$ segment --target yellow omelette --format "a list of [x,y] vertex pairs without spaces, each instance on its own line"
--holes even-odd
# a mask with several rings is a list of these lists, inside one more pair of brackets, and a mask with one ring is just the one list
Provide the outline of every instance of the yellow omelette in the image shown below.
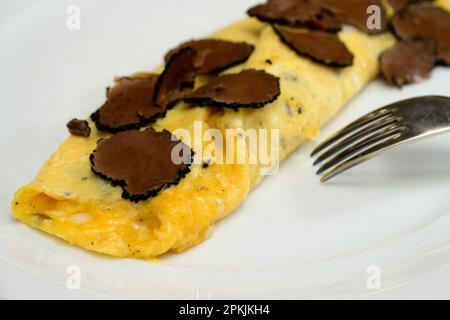
[[[17,191],[13,201],[13,212],[15,217],[23,222],[88,250],[119,257],[152,258],[168,252],[179,252],[191,247],[206,239],[217,221],[229,214],[244,201],[248,193],[263,178],[259,165],[241,164],[213,164],[206,168],[194,164],[191,172],[177,185],[163,191],[156,197],[137,203],[131,202],[121,197],[122,190],[92,173],[89,156],[96,146],[97,139],[107,136],[97,131],[91,122],[92,131],[90,138],[70,136],[58,149],[45,164],[33,182]],[[167,129],[172,132],[181,127],[191,131],[195,121],[202,121],[205,128],[216,128],[222,130],[229,128],[251,128],[280,129],[280,159],[284,159],[304,141],[316,137],[320,128],[327,122],[379,73],[378,56],[395,42],[391,34],[370,36],[355,30],[343,31],[338,35],[355,57],[353,66],[341,69],[327,67],[298,56],[280,41],[270,26],[249,17],[213,34],[213,38],[246,42],[255,45],[255,51],[245,64],[229,69],[228,74],[251,68],[263,70],[280,78],[281,96],[274,102],[261,109],[236,111],[211,108],[190,107],[181,102],[164,117],[151,126],[157,130]],[[266,63],[269,58],[273,64]]]

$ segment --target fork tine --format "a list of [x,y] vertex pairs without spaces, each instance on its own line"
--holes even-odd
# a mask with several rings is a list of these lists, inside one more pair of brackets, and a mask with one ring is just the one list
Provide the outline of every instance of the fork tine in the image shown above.
[[385,140],[351,158],[337,166],[332,170],[322,176],[321,182],[325,182],[342,173],[366,161],[371,159],[387,150],[394,148],[401,144],[401,142],[393,143],[401,134],[399,135],[395,135],[387,140]]
[[392,125],[397,122],[397,118],[393,116],[389,117],[382,119],[384,120],[377,121],[361,130],[358,131],[350,136],[344,140],[331,147],[327,151],[322,154],[314,161],[313,165],[316,165],[322,162],[326,159],[347,147],[348,146],[364,138],[369,138],[383,129]]
[[339,164],[353,155],[373,145],[395,136],[403,132],[404,128],[394,125],[387,128],[375,135],[368,139],[363,140],[360,142],[346,149],[339,153],[320,167],[317,172],[317,174],[320,174],[332,167]]
[[327,140],[323,142],[317,147],[312,151],[311,156],[313,156],[322,151],[329,146],[352,132],[369,124],[375,121],[380,120],[384,118],[393,114],[392,111],[385,108],[380,108],[382,109],[377,110],[362,117],[351,123],[342,129],[332,136]]

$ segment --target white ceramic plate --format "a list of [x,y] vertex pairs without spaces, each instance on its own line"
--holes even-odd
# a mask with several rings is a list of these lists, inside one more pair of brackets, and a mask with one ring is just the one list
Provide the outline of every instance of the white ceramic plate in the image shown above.
[[[68,30],[66,25],[68,1],[9,1],[0,3],[0,68],[1,72],[0,187],[1,212],[0,219],[0,297],[58,297],[81,298],[102,297],[141,298],[308,298],[365,297],[450,297],[449,272],[441,272],[450,262],[450,136],[443,136],[404,148],[363,165],[325,185],[319,183],[308,155],[316,143],[306,143],[283,164],[279,173],[266,179],[231,216],[218,223],[211,239],[183,254],[166,256],[156,263],[134,260],[115,259],[86,252],[12,220],[10,202],[15,190],[31,180],[48,157],[67,136],[65,122],[73,116],[85,117],[102,103],[105,88],[115,76],[150,69],[158,64],[166,50],[187,39],[204,36],[216,29],[241,17],[255,0],[201,1],[157,0],[147,1],[74,1],[81,10],[81,30]],[[399,90],[376,81],[353,101],[323,132],[323,138],[350,121],[375,108],[405,98],[429,94],[450,95],[450,71],[439,67],[433,73],[431,80]],[[68,266],[80,266],[82,290],[71,291],[66,288]],[[381,289],[376,291],[372,285],[379,270]]]

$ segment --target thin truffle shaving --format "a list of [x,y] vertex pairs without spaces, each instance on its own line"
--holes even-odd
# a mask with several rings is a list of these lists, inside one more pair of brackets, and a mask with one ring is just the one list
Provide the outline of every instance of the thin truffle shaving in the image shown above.
[[274,23],[282,25],[286,25],[292,27],[303,27],[313,29],[323,30],[331,32],[336,32],[341,30],[341,22],[319,3],[317,1],[303,0],[270,0],[265,4],[260,4],[248,10],[248,14],[253,17],[255,17],[264,22]]
[[332,34],[321,31],[296,32],[283,29],[279,27],[274,27],[274,29],[282,41],[299,55],[308,57],[317,62],[327,65],[337,67],[346,67],[353,64],[353,55],[340,40],[336,34]]
[[437,50],[438,62],[448,65],[450,65],[450,14],[446,11],[440,8],[434,7],[412,6],[414,7],[409,7],[399,13],[392,21],[392,26],[395,33],[400,39],[433,39],[437,45]]
[[108,90],[107,95],[107,102],[91,116],[96,125],[97,129],[101,131],[116,132],[139,128],[155,121],[166,114],[166,109],[153,103],[153,94],[158,74],[151,74],[144,77],[138,77],[132,78],[124,77],[118,79],[114,87]]
[[276,100],[280,94],[280,87],[278,78],[263,71],[250,69],[251,70],[245,70],[239,73],[220,76],[213,78],[205,85],[188,94],[184,100],[190,103],[195,103],[201,106],[211,106],[233,108],[260,108]]
[[218,73],[236,65],[244,62],[248,59],[254,50],[254,46],[248,44],[243,42],[234,42],[222,40],[210,39],[204,39],[200,40],[195,40],[186,42],[168,52],[165,59],[168,63],[173,55],[177,53],[182,49],[188,47],[194,49],[197,53],[195,64],[197,74],[205,75]]
[[[387,16],[383,4],[381,0],[311,0],[318,3],[324,8],[330,11],[341,22],[352,26],[368,34],[377,34],[386,31],[388,22]],[[371,12],[373,11],[367,11],[371,8],[378,8],[380,15],[380,25],[372,26],[370,22]]]
[[[114,186],[120,185],[123,190],[122,197],[137,202],[156,196],[162,190],[179,183],[189,171],[193,152],[189,147],[174,137],[167,131],[157,132],[150,128],[143,131],[128,131],[115,134],[111,138],[99,141],[97,147],[90,157],[93,172],[105,179],[111,181]],[[180,159],[173,159],[172,152],[176,146],[180,146]]]
[[194,86],[197,69],[196,70],[197,52],[193,49],[187,46],[171,56],[167,63],[163,72],[159,77],[155,85],[154,95],[153,98],[155,104],[164,108],[171,108],[187,94]]
[[381,68],[384,78],[390,83],[400,87],[407,84],[419,82],[429,77],[430,74],[436,62],[436,57],[435,44],[433,40],[402,40],[381,55]]
[[431,2],[435,0],[387,0],[388,4],[396,11],[401,11],[399,10],[403,9],[409,5],[422,2]]

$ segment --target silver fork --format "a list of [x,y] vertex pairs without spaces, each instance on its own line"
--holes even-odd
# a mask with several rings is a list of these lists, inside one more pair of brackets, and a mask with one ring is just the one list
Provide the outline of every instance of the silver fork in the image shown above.
[[313,165],[322,164],[316,173],[322,176],[321,181],[325,182],[345,171],[382,153],[404,144],[414,142],[420,139],[450,131],[450,98],[441,96],[424,96],[397,102],[374,111],[360,118],[342,129],[318,146],[312,153],[312,157],[318,155]]

